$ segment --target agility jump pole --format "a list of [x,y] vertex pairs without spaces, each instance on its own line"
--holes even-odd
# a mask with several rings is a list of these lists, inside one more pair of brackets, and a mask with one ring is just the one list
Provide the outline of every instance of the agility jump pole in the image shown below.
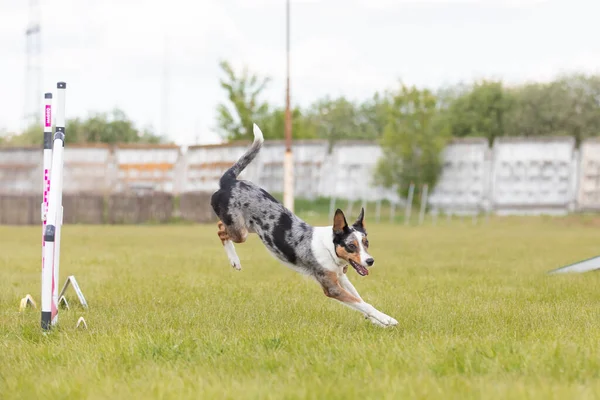
[[47,330],[58,323],[58,293],[60,258],[60,246],[61,228],[63,220],[62,194],[63,184],[63,163],[65,132],[65,100],[66,82],[57,82],[56,126],[54,135],[52,139],[52,93],[45,93],[44,126],[44,148],[43,155],[44,181],[42,210],[43,230],[43,239],[41,307],[41,328]]
[[[42,274],[41,278],[42,286],[41,306],[43,311],[46,310],[51,311],[51,307],[44,300],[50,297],[44,292],[48,289],[44,283],[46,279],[45,275],[46,271],[45,266],[45,238],[44,240],[48,211],[48,200],[50,189],[50,174],[52,158],[52,93],[45,93],[44,98],[44,127],[43,150],[43,195],[41,207],[42,229]],[[42,315],[42,321],[44,319]]]

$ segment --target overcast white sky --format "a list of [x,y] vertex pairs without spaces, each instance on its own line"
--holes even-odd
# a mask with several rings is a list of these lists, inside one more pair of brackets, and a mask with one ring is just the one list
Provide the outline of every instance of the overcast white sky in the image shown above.
[[[292,0],[291,34],[292,86],[292,103],[305,106],[323,95],[344,95],[356,100],[365,99],[376,91],[392,87],[401,79],[408,84],[432,87],[485,77],[501,78],[509,82],[550,79],[564,71],[600,72],[600,0]],[[219,59],[226,59],[238,67],[246,65],[254,72],[274,78],[264,97],[272,103],[283,105],[285,92],[285,0],[38,0],[40,4],[43,51],[43,91],[54,90],[57,80],[67,81],[67,117],[84,116],[91,111],[108,111],[115,107],[121,107],[138,127],[151,126],[158,131],[161,125],[161,99],[166,35],[169,45],[168,135],[179,144],[209,143],[221,140],[213,131],[216,105],[226,98],[219,86]],[[28,0],[0,0],[0,130],[16,131],[22,128],[25,80],[25,30],[29,16]]]

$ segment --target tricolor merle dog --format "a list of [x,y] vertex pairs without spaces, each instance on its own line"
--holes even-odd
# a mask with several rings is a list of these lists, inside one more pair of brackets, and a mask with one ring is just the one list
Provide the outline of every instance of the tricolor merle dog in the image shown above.
[[314,228],[300,219],[263,189],[248,181],[237,179],[238,175],[248,166],[257,155],[263,144],[263,135],[258,126],[254,125],[254,140],[251,146],[241,158],[221,176],[218,190],[212,195],[211,205],[218,218],[218,233],[231,264],[237,270],[241,270],[241,264],[233,243],[244,243],[249,233],[256,233],[270,252],[284,264],[301,273],[311,276],[321,285],[326,296],[333,298],[360,312],[374,324],[385,327],[397,325],[397,320],[379,311],[363,300],[346,275],[349,263],[361,277],[368,274],[368,267],[373,266],[374,260],[368,253],[369,244],[364,219],[364,209],[362,209],[356,221],[349,227],[343,212],[339,208],[335,213],[332,226]]

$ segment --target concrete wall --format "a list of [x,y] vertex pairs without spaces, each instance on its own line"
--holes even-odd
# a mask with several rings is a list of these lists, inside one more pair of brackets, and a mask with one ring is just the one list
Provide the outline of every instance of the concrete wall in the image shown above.
[[583,210],[591,210],[600,211],[600,139],[593,139],[584,142],[580,148],[580,154],[578,167],[579,184],[577,194],[577,203],[579,208]]
[[[186,171],[183,186],[185,191],[215,191],[218,187],[218,182],[221,176],[247,149],[251,143],[240,143],[205,146],[191,146],[185,155]],[[322,167],[327,157],[327,144],[323,141],[295,141],[294,148],[295,191],[307,198],[313,198],[319,195],[319,185]],[[283,166],[285,147],[283,141],[269,141],[264,144],[263,148],[253,163],[248,166],[240,176],[240,179],[248,179],[260,185],[270,192],[283,193]]]
[[167,145],[163,146],[153,145],[124,145],[114,148],[114,168],[116,168],[116,178],[113,184],[113,191],[119,192],[152,190],[156,190],[171,193],[176,193],[178,188],[177,176],[180,157],[180,147],[173,145]]
[[471,213],[489,210],[491,205],[490,191],[491,185],[491,159],[492,155],[486,139],[456,140],[444,149],[443,156],[444,161],[442,173],[438,182],[431,194],[430,201],[431,206],[449,213]]
[[500,214],[531,213],[557,213],[561,214],[574,209],[575,205],[575,190],[578,178],[577,174],[575,145],[574,138],[542,138],[538,139],[510,138],[501,138],[495,141],[493,148],[493,164],[491,197],[493,202],[493,209]]
[[[107,196],[100,194],[87,193],[63,194],[64,224],[93,224],[146,223],[167,222],[172,218],[175,208],[175,203],[172,193],[156,192],[151,194],[115,193]],[[41,206],[42,196],[34,194],[0,194],[0,224],[11,225],[41,225]]]
[[42,183],[43,179],[42,170],[42,150],[29,148],[0,148],[0,193],[12,193],[16,194],[23,193],[34,193],[42,191]]
[[107,145],[97,145],[93,146],[70,146],[65,148],[64,157],[64,162],[63,189],[64,193],[104,193],[109,191],[114,173],[111,148]]
[[[221,176],[246,151],[250,143],[238,143],[217,145],[201,146],[192,146],[187,149],[184,158],[185,171],[182,177],[182,192],[189,192],[205,191],[214,192],[218,187],[218,182]],[[240,179],[256,179],[257,163],[253,163],[240,175]]]
[[[467,213],[491,211],[501,214],[542,213],[563,213],[575,210],[600,210],[600,139],[585,140],[577,150],[573,138],[500,138],[490,148],[484,139],[454,140],[443,151],[444,167],[439,182],[430,194],[429,204],[434,209],[452,213]],[[219,178],[249,147],[247,142],[220,145],[194,146],[184,149],[174,146],[148,145],[118,145],[67,146],[65,150],[64,189],[66,194],[94,193],[103,195],[159,192],[174,195],[211,192],[217,189]],[[294,142],[295,191],[298,198],[334,197],[359,201],[385,199],[402,203],[395,191],[374,186],[373,172],[383,152],[376,143],[359,141],[339,141],[331,150],[324,140]],[[40,194],[42,182],[42,150],[38,148],[0,148],[0,195]],[[241,179],[250,179],[274,193],[283,192],[283,141],[268,141],[255,161],[241,175]],[[197,204],[196,198],[190,197],[186,204]],[[12,204],[14,198],[6,197],[6,204]]]
[[333,197],[354,200],[375,200],[382,195],[372,180],[377,162],[382,155],[382,150],[377,144],[354,141],[343,141],[338,143],[334,146],[330,155],[326,160],[320,183],[320,191],[324,197]]

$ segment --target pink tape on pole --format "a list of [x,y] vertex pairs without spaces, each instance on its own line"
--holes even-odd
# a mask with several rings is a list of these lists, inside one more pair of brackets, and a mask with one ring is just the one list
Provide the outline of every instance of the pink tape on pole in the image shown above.
[[46,105],[45,108],[45,127],[51,127],[51,105]]

